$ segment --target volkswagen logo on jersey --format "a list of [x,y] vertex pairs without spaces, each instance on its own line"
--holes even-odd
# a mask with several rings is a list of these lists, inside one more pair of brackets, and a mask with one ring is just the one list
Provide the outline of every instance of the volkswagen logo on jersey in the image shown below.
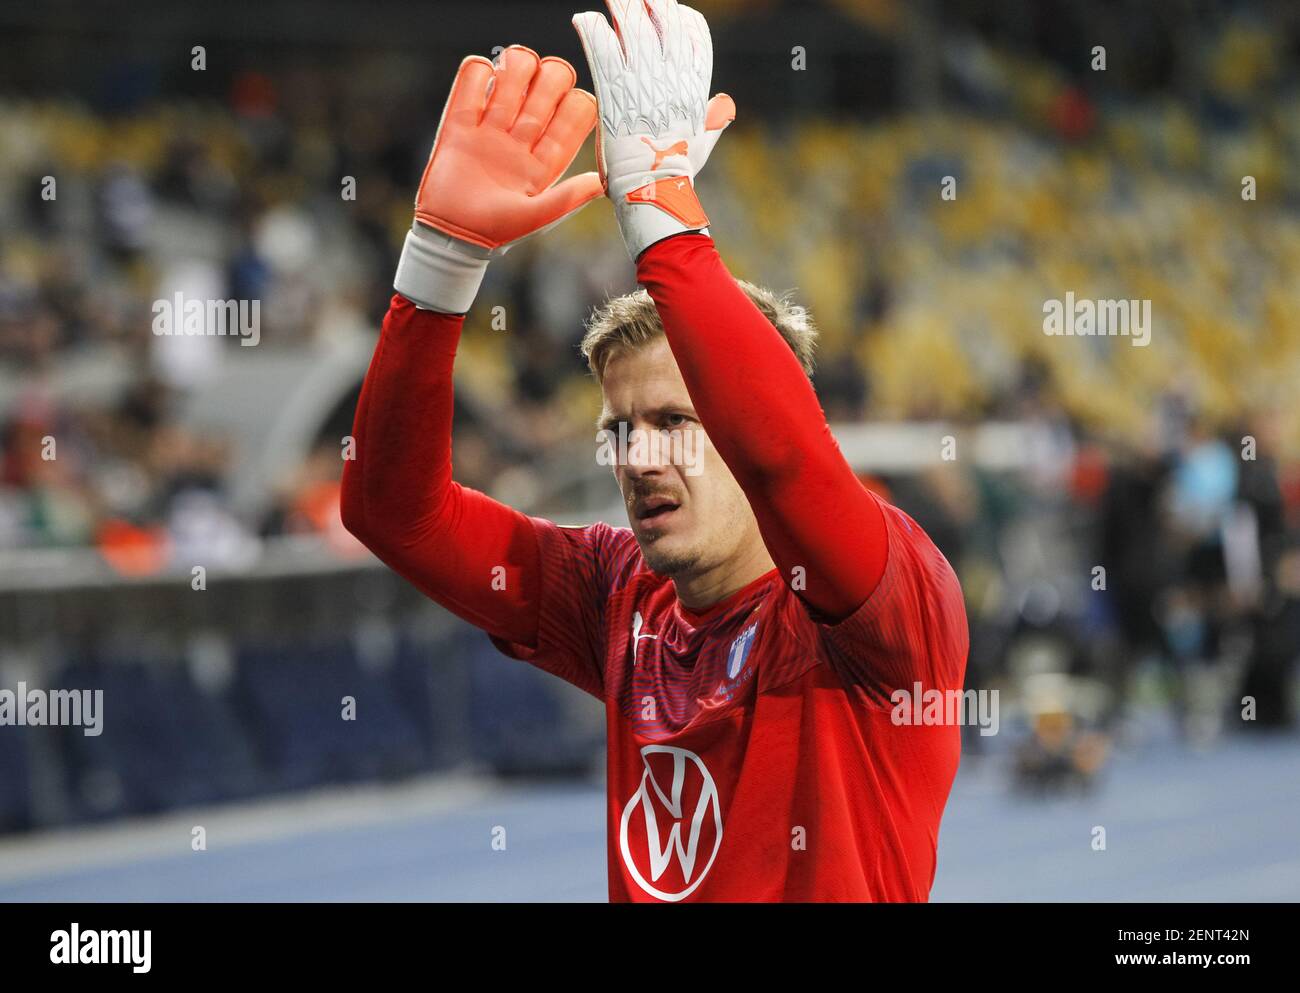
[[723,824],[716,782],[700,757],[690,750],[665,745],[646,745],[640,752],[645,768],[638,788],[625,806],[620,823],[620,850],[629,874],[641,889],[659,900],[677,902],[692,894],[710,870],[722,842]]
[[758,622],[756,621],[732,642],[728,655],[727,674],[727,679],[735,679],[743,668],[748,655],[756,636]]

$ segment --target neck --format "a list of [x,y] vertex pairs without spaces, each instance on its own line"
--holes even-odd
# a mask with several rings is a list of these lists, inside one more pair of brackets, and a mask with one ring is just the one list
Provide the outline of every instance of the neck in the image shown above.
[[706,571],[687,577],[673,577],[678,600],[687,608],[694,611],[704,610],[744,587],[773,569],[775,565],[762,541],[747,542],[738,552],[736,556]]

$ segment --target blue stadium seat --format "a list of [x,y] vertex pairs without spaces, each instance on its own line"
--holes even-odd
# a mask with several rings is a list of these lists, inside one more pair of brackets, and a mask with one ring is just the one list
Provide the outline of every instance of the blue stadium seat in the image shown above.
[[32,811],[30,767],[30,754],[26,729],[13,727],[0,727],[0,833],[24,830],[30,827],[32,822]]
[[103,689],[103,730],[99,736],[86,736],[81,728],[62,729],[72,803],[79,816],[96,818],[128,813],[149,813],[249,796],[261,790],[263,778],[247,735],[225,696],[208,692],[197,686],[181,662],[144,665],[111,661],[99,664],[74,664],[64,669],[56,684],[64,688]]
[[[386,671],[363,671],[351,646],[332,644],[323,646],[249,646],[238,652],[238,682],[244,709],[259,750],[274,775],[278,788],[289,789],[321,784],[406,775],[427,766],[427,756],[417,727],[397,701],[397,692]],[[344,720],[342,711],[345,696],[356,699],[355,720]]]
[[569,725],[558,695],[561,689],[555,677],[528,664],[502,656],[483,634],[474,633],[471,651],[472,661],[470,672],[470,732],[475,754],[488,760],[500,774],[527,774],[556,775],[586,772],[599,749],[599,738]]

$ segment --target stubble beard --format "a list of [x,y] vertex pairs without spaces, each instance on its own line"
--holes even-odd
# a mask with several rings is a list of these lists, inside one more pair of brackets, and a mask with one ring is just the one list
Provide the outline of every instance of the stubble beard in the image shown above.
[[675,579],[686,579],[699,571],[702,554],[698,547],[675,549],[664,548],[659,544],[660,534],[652,530],[646,534],[637,536],[643,557],[648,565],[656,574]]

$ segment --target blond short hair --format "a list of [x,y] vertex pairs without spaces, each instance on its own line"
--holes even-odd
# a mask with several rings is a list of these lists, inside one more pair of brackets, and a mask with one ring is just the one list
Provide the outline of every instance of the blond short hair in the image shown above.
[[[653,300],[644,288],[612,299],[594,311],[587,323],[580,349],[598,383],[602,378],[607,362],[615,351],[639,348],[665,333]],[[779,295],[768,289],[743,280],[737,280],[738,285],[787,342],[806,374],[811,377],[814,367],[814,355],[818,332],[812,317],[806,308],[793,302],[789,293]]]

